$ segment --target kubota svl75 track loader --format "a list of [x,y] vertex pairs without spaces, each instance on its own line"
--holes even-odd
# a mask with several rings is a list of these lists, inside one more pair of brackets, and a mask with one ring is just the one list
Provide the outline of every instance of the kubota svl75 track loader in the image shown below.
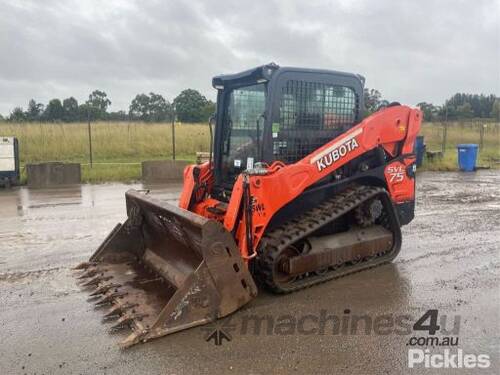
[[88,262],[79,266],[82,285],[90,287],[98,305],[110,305],[104,318],[116,320],[113,329],[129,326],[133,331],[121,345],[126,346],[215,320],[233,312],[257,295],[256,282],[278,293],[289,292],[393,260],[401,248],[401,226],[411,221],[414,213],[415,173],[414,143],[422,118],[420,110],[394,103],[363,119],[363,76],[333,71],[291,68],[270,64],[237,74],[216,76],[212,83],[217,92],[217,108],[213,141],[213,159],[204,164],[187,166],[184,173],[184,184],[178,208],[132,189],[126,193],[127,219],[124,224],[118,224]]

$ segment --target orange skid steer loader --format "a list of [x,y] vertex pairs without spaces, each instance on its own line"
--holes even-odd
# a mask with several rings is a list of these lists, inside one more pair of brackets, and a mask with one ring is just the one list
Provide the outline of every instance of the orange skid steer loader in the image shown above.
[[217,92],[217,112],[210,122],[216,128],[210,143],[214,158],[201,165],[189,165],[184,172],[184,184],[178,208],[132,189],[126,193],[127,221],[117,225],[87,262],[77,266],[81,285],[89,288],[96,305],[109,307],[103,319],[113,321],[112,331],[129,327],[132,333],[121,343],[124,347],[216,320],[233,312],[257,296],[256,283],[278,293],[286,293],[391,261],[398,255],[402,241],[400,227],[414,219],[415,165],[414,143],[423,117],[420,110],[394,103],[363,119],[363,76],[333,71],[279,67],[273,63],[236,74],[216,76],[212,83]]

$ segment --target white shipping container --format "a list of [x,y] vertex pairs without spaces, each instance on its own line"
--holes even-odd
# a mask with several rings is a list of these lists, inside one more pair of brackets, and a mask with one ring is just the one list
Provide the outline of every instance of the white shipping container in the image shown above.
[[16,166],[15,160],[14,137],[0,137],[0,172],[8,172],[15,171],[15,164]]

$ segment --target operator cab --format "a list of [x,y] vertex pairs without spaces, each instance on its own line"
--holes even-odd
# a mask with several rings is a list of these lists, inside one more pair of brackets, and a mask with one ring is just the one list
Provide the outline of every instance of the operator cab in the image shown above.
[[215,181],[212,193],[219,199],[228,201],[235,181],[239,174],[248,169],[253,169],[256,163],[267,165],[278,160],[287,164],[296,162],[361,121],[364,106],[363,99],[364,78],[359,75],[334,71],[283,67],[272,63],[236,74],[213,77],[213,87],[218,90],[216,122],[214,142],[214,164]]

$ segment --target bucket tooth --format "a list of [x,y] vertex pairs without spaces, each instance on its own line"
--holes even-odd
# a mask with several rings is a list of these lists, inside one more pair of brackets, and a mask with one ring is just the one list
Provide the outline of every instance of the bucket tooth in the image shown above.
[[149,279],[137,280],[136,283],[142,285],[154,282],[158,282],[158,281],[162,282],[165,280],[161,277],[155,277],[157,278]]
[[133,318],[129,315],[123,315],[123,316],[118,319],[118,320],[114,325],[110,327],[109,331],[111,332],[115,332],[121,329],[126,328],[127,325],[133,321]]
[[79,285],[83,287],[94,285],[98,285],[100,281],[100,277],[98,276],[97,276],[85,282],[83,282]]
[[97,306],[110,303],[117,298],[122,297],[128,294],[127,292],[115,292],[107,295],[105,295],[98,300],[93,303]]
[[120,318],[121,315],[118,313],[107,316],[104,316],[101,321],[103,323],[107,323],[115,320]]
[[142,332],[133,331],[126,339],[122,341],[119,345],[121,349],[125,349],[138,343],[142,340],[144,340],[143,337],[147,335],[148,331],[146,330]]
[[131,309],[138,306],[138,304],[134,304],[128,303],[127,304],[119,305],[120,304],[115,305],[109,310],[105,314],[103,318],[103,322],[110,320],[114,318],[117,318],[127,310]]
[[77,279],[83,279],[95,276],[96,275],[100,272],[99,271],[97,268],[89,268],[78,276]]
[[114,305],[111,309],[106,312],[103,318],[103,322],[105,322],[114,318],[114,317],[118,318],[120,316],[124,309],[123,310],[123,306],[118,305]]
[[97,296],[103,294],[109,290],[113,288],[118,288],[122,286],[121,284],[116,283],[113,283],[109,284],[100,286],[91,293],[90,294],[91,297]]
[[99,295],[93,295],[95,296],[91,296],[87,298],[87,302],[93,302],[97,300],[98,297],[99,299]]
[[112,327],[111,326],[109,331],[114,332],[123,328],[133,322],[142,320],[143,318],[147,316],[147,314],[124,314]]
[[124,323],[120,322],[121,318],[120,318],[117,323],[110,327],[108,331],[109,333],[113,333],[118,332],[118,331],[129,327]]
[[112,279],[112,276],[104,276],[100,275],[94,277],[88,281],[84,283],[81,284],[82,287],[85,287],[93,285],[97,285],[102,282],[105,281]]
[[73,268],[73,270],[77,270],[86,269],[90,267],[90,266],[94,266],[98,264],[95,262],[82,262]]

